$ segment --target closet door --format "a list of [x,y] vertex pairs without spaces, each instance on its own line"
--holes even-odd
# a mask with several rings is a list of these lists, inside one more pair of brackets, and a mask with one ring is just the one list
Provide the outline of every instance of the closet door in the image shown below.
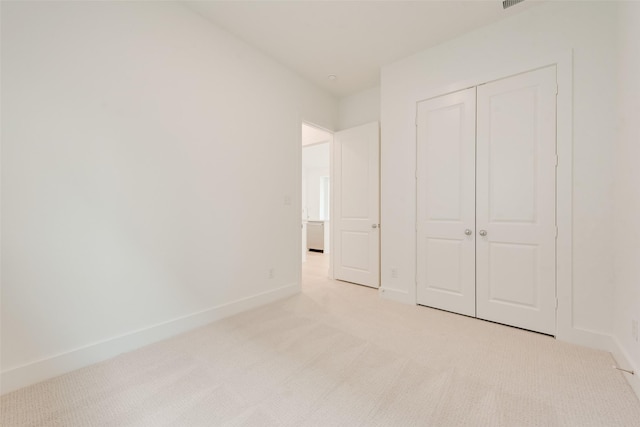
[[475,117],[475,88],[472,88],[418,103],[417,118],[417,299],[418,304],[425,305],[475,317]]
[[476,183],[477,223],[476,246],[477,277],[476,281],[477,317],[548,334],[555,334],[556,282],[555,249],[556,227],[555,219],[556,119],[556,66],[530,72],[479,86],[477,90],[477,170]]

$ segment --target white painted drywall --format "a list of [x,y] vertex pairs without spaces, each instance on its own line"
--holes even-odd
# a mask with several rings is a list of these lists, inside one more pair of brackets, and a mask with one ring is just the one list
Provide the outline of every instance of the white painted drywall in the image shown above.
[[322,143],[303,147],[302,163],[303,171],[303,184],[305,188],[303,200],[303,212],[306,212],[307,217],[302,219],[314,221],[320,220],[320,179],[321,177],[330,175],[330,160],[329,143]]
[[[612,235],[612,210],[613,142],[616,129],[616,5],[602,2],[569,2],[542,6],[476,31],[382,68],[381,92],[382,152],[381,213],[382,231],[382,287],[388,290],[384,295],[411,303],[415,302],[415,141],[414,136],[415,104],[424,94],[446,89],[459,83],[561,52],[573,49],[573,158],[560,160],[573,162],[573,313],[572,326],[577,329],[609,335],[612,327],[613,284]],[[397,279],[391,276],[391,268],[397,269]]]
[[343,130],[361,125],[367,123],[375,121],[380,121],[380,87],[378,86],[363,91],[347,97],[339,99],[339,106],[338,129]]
[[626,357],[627,361],[636,372],[635,379],[636,391],[640,396],[640,380],[638,374],[640,367],[640,342],[636,342],[632,337],[632,321],[633,317],[640,323],[640,132],[640,79],[640,2],[621,2],[619,13],[619,33],[617,90],[618,88],[619,133],[616,147],[614,220],[615,228],[614,250],[615,294],[613,335]]
[[[5,391],[167,336],[216,316],[203,316],[221,307],[250,306],[253,298],[294,292],[299,289],[300,249],[300,124],[303,119],[334,130],[337,116],[337,101],[262,54],[178,4],[166,2],[2,2],[2,368]],[[192,317],[205,320],[183,322]],[[267,277],[272,267],[276,277]]]
[[306,168],[306,184],[307,190],[306,204],[307,220],[316,221],[323,220],[325,219],[320,217],[320,181],[321,177],[326,177],[330,175],[330,170],[328,167],[324,168],[313,168]]

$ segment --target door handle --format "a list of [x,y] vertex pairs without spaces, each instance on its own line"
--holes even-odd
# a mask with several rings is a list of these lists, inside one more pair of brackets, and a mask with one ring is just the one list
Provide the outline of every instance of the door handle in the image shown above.
[[379,224],[373,224],[372,223],[371,228],[376,229],[379,227]]
[[472,235],[472,230],[470,229],[465,229],[464,234],[468,236]]
[[487,231],[485,230],[480,230],[479,233],[479,235],[483,237],[487,236]]

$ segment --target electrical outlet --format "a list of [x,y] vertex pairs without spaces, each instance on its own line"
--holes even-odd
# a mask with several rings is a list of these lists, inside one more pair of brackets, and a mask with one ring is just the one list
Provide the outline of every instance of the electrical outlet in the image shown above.
[[274,268],[270,268],[268,274],[269,279],[273,279],[275,276],[275,270]]
[[639,340],[638,321],[636,318],[632,318],[631,325],[631,331],[633,340],[637,343]]
[[394,267],[392,267],[391,270],[391,277],[394,278],[398,278],[398,269]]
[[285,195],[284,198],[284,205],[288,205],[286,206],[292,205],[292,200],[291,196],[287,195]]

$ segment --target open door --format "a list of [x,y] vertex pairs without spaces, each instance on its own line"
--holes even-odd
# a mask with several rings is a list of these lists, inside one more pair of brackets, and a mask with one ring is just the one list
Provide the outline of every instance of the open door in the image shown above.
[[335,279],[378,288],[380,283],[379,267],[380,263],[379,198],[379,122],[372,122],[364,125],[338,132],[334,136],[334,222],[335,226],[334,239],[334,275]]

